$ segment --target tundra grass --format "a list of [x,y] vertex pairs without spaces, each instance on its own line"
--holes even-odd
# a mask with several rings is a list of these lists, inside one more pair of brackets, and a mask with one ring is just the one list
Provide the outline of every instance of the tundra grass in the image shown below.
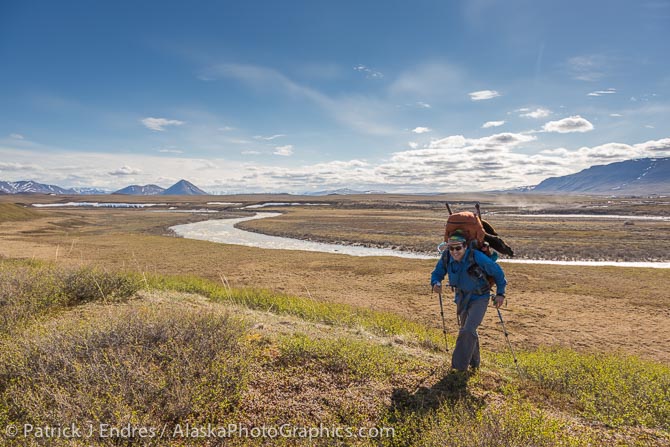
[[[390,424],[395,430],[394,438],[352,441],[344,445],[422,446],[427,445],[586,445],[590,440],[659,445],[670,443],[668,404],[670,372],[666,366],[619,355],[580,354],[568,350],[519,352],[522,375],[517,375],[509,358],[485,352],[483,370],[460,388],[448,384],[449,375],[439,381],[417,382],[417,373],[427,372],[432,364],[419,348],[412,355],[350,330],[347,335],[317,337],[301,332],[255,336],[247,330],[248,325],[227,315],[225,303],[233,303],[255,309],[337,327],[364,327],[386,337],[403,333],[420,339],[428,330],[401,318],[335,305],[253,291],[242,291],[199,279],[135,275],[135,280],[145,288],[186,291],[211,298],[212,306],[206,310],[180,305],[149,305],[141,302],[105,299],[114,292],[100,293],[100,276],[81,273],[75,283],[89,283],[85,300],[59,301],[52,297],[66,296],[64,282],[44,291],[54,296],[44,300],[63,313],[44,312],[43,318],[16,327],[0,339],[0,423],[53,423],[65,421],[96,421],[141,424],[242,420],[269,422],[281,420],[318,426],[323,421],[339,421],[342,425],[375,426]],[[22,272],[14,279],[31,300],[37,287],[45,276],[42,263],[2,261],[3,268]],[[97,440],[96,445],[110,445],[111,440]],[[589,427],[594,423],[605,423],[605,427]]]
[[366,329],[381,336],[408,336],[416,340],[420,345],[433,349],[437,349],[445,343],[441,332],[404,318],[395,314],[371,310],[338,303],[328,303],[297,296],[277,294],[266,290],[252,289],[234,289],[227,286],[225,282],[219,283],[193,276],[173,276],[151,275],[146,277],[146,287],[159,290],[169,290],[200,294],[218,302],[228,301],[255,309],[281,314],[295,315],[305,320],[320,323]]
[[582,416],[615,427],[626,425],[631,426],[657,427],[670,432],[670,367],[655,362],[645,361],[629,355],[596,353],[590,354],[580,354],[567,349],[540,350],[522,353],[520,360],[526,378],[530,380],[530,389],[535,387],[558,394],[563,398],[572,402]]

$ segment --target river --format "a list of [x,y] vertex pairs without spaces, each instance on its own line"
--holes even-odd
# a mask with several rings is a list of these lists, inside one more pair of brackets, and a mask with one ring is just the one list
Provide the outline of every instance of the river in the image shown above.
[[[216,219],[170,227],[180,237],[229,244],[270,249],[277,249],[311,251],[358,256],[389,256],[418,259],[438,259],[437,251],[432,255],[381,248],[373,248],[361,246],[323,243],[268,235],[241,230],[234,226],[241,222],[278,216],[282,213],[262,212],[251,217],[227,219]],[[670,268],[670,262],[627,262],[593,261],[561,261],[514,259],[501,259],[499,263],[515,263],[561,265],[635,267],[660,268]]]

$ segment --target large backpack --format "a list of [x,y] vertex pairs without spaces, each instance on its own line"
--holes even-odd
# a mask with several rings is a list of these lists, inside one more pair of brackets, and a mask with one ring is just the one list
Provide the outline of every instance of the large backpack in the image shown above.
[[[513,257],[514,253],[511,247],[506,244],[497,234],[494,228],[487,222],[481,219],[477,214],[470,212],[465,212],[451,213],[451,210],[447,202],[447,208],[450,212],[445,229],[444,242],[456,231],[460,230],[465,236],[469,244],[476,240],[475,248],[484,249],[486,245],[495,250],[508,256]],[[479,214],[479,204],[477,204],[477,210]]]
[[465,211],[452,214],[449,216],[446,224],[445,231],[444,240],[447,241],[449,237],[459,230],[464,234],[469,245],[472,241],[476,241],[476,248],[480,248],[484,246],[484,244],[486,233],[479,217],[474,214],[475,213]]

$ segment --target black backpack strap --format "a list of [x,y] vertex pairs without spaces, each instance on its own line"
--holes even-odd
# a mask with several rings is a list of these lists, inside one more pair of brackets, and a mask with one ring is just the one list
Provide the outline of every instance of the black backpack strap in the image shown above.
[[484,294],[490,292],[491,288],[490,284],[488,282],[486,274],[482,268],[478,265],[475,259],[476,241],[472,241],[470,244],[470,249],[468,257],[468,265],[467,272],[474,281],[483,280],[487,283],[478,289],[473,291],[472,293],[479,294]]

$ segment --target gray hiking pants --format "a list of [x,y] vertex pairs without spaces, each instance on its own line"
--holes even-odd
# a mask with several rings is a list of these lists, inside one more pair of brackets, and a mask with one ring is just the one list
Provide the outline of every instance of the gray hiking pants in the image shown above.
[[470,301],[460,315],[460,329],[455,348],[452,357],[452,368],[462,371],[466,371],[469,365],[477,369],[480,364],[480,353],[477,329],[482,322],[487,309],[489,300],[483,298]]

